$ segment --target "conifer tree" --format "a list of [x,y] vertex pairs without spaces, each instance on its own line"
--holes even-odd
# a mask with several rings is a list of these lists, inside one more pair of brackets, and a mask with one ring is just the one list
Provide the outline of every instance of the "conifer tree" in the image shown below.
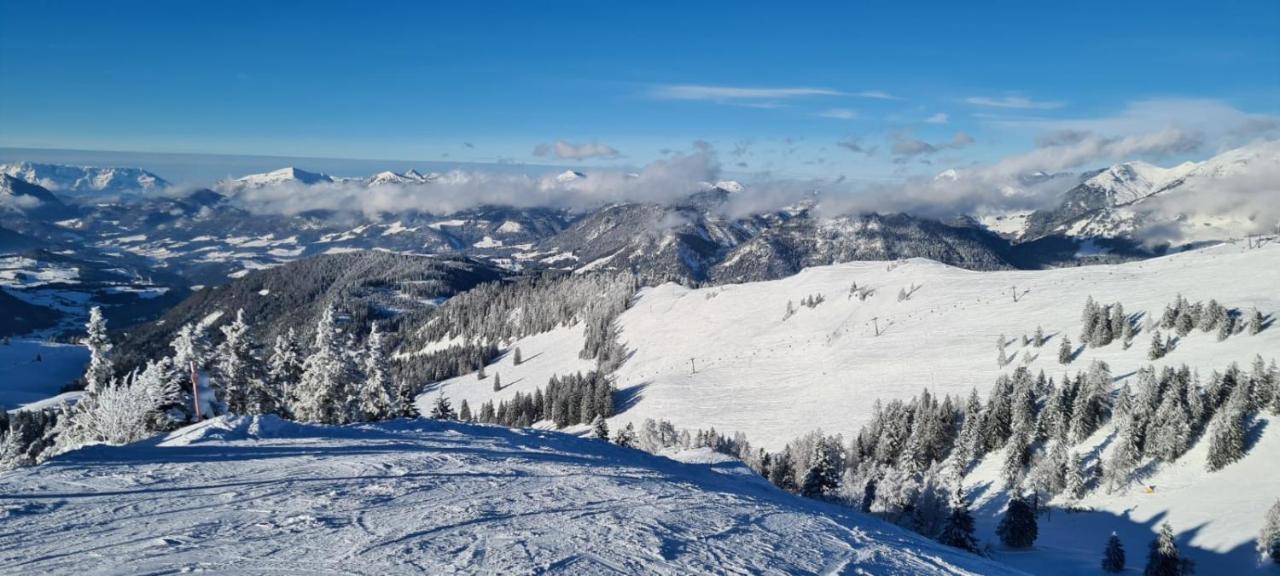
[[1249,335],[1256,335],[1262,331],[1265,321],[1263,314],[1256,308],[1251,309],[1249,320]]
[[1125,568],[1125,552],[1118,536],[1114,531],[1109,538],[1104,552],[1104,556],[1101,563],[1102,570],[1109,573],[1116,573],[1123,572]]
[[257,360],[253,355],[253,344],[248,335],[249,327],[245,321],[243,309],[239,309],[234,320],[221,328],[224,338],[215,351],[213,364],[214,372],[211,383],[218,395],[218,399],[232,414],[262,414],[257,398],[261,375]]
[[1038,348],[1043,346],[1045,342],[1045,336],[1042,327],[1038,325],[1034,333],[1033,340],[1033,345]]
[[502,387],[501,383],[500,374],[495,371],[493,382],[493,391],[497,392],[501,391]]
[[1080,499],[1085,495],[1087,487],[1086,477],[1084,467],[1079,453],[1072,451],[1068,458],[1065,471],[1065,490],[1069,498],[1076,500]]
[[938,539],[942,544],[962,549],[971,552],[978,552],[978,546],[975,536],[975,523],[961,485],[957,481],[957,485],[953,493],[949,505],[950,509],[948,516]]
[[301,378],[296,388],[296,403],[290,410],[296,418],[302,421],[337,424],[349,422],[346,402],[349,396],[347,390],[351,377],[340,334],[337,328],[334,307],[326,308],[316,326],[311,354],[304,360]]
[[432,408],[430,415],[431,419],[444,420],[452,420],[456,419],[456,415],[447,396],[442,392],[437,395],[436,400]]
[[458,415],[459,420],[465,422],[469,422],[473,421],[473,415],[470,407],[466,399],[463,399],[460,404]]
[[1082,386],[1077,393],[1072,410],[1072,432],[1077,442],[1082,442],[1095,432],[1109,414],[1109,388],[1111,384],[1111,373],[1108,365],[1101,361],[1093,361]]
[[99,306],[93,306],[90,311],[90,316],[86,326],[87,335],[84,342],[90,353],[89,364],[84,377],[86,393],[93,394],[103,389],[114,378],[114,369],[110,356],[112,345],[107,334],[107,328],[106,321]]
[[1006,452],[1001,474],[1006,489],[1013,490],[1017,488],[1023,480],[1025,467],[1028,460],[1030,440],[1025,430],[1019,429],[1012,434],[1006,445]]
[[1063,333],[1058,353],[1058,359],[1061,365],[1067,365],[1073,360],[1074,354],[1073,355],[1074,350],[1070,339]]
[[1038,536],[1038,527],[1035,512],[1027,501],[1021,495],[1014,495],[1009,501],[1005,513],[997,527],[997,533],[1004,544],[1010,548],[1023,549],[1031,547]]
[[609,437],[609,432],[607,424],[603,416],[597,415],[592,423],[592,430],[595,438],[601,440],[608,441]]
[[1127,485],[1140,457],[1137,446],[1136,427],[1132,418],[1128,418],[1119,427],[1110,455],[1103,468],[1103,479],[1107,487],[1107,492],[1111,493]]
[[1174,538],[1171,526],[1166,522],[1160,526],[1156,539],[1151,542],[1148,558],[1148,562],[1144,570],[1144,576],[1181,576],[1193,574],[1193,563],[1188,559],[1182,558]]
[[1164,341],[1159,331],[1154,331],[1152,340],[1147,357],[1151,360],[1157,360],[1165,356],[1167,352]]
[[778,457],[774,459],[769,478],[770,482],[776,486],[784,490],[794,492],[796,488],[795,484],[791,456],[785,451],[780,453]]
[[986,451],[982,440],[983,418],[981,401],[975,387],[971,392],[965,407],[960,432],[956,441],[957,459],[962,467],[966,467],[976,458]]
[[513,364],[517,366],[521,364],[523,360],[521,350],[519,347],[515,347],[513,354]]
[[1246,403],[1240,394],[1234,394],[1214,418],[1210,431],[1207,464],[1208,471],[1217,471],[1245,456],[1245,438],[1247,418]]
[[1280,564],[1280,498],[1268,510],[1264,524],[1257,540],[1257,550],[1260,556],[1260,561],[1275,564]]
[[295,332],[291,327],[286,333],[277,335],[271,354],[268,359],[267,374],[268,394],[274,401],[277,410],[295,403],[296,399],[290,399],[301,376],[302,370],[302,361]]
[[801,487],[801,495],[811,498],[822,498],[838,486],[839,478],[829,450],[824,441],[820,439],[814,444],[809,462]]
[[627,448],[635,446],[636,436],[634,427],[630,422],[626,426],[618,430],[615,434],[613,442],[618,446]]
[[374,420],[391,418],[399,416],[399,411],[395,409],[396,399],[396,391],[389,373],[389,359],[383,334],[376,322],[372,322],[363,353],[363,366],[364,380],[361,385],[360,398],[361,404],[360,408],[364,418]]

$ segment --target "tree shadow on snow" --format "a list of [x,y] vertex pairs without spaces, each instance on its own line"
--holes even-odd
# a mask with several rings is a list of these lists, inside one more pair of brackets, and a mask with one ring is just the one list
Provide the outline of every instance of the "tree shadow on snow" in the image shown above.
[[637,405],[643,397],[643,391],[649,386],[650,382],[644,382],[622,389],[616,391],[613,396],[614,404],[614,415],[620,414]]

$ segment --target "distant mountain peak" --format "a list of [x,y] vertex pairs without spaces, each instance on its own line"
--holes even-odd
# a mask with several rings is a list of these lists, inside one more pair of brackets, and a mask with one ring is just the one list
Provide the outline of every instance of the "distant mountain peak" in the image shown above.
[[575,181],[587,177],[583,173],[572,170],[566,170],[555,177],[556,181],[563,183]]

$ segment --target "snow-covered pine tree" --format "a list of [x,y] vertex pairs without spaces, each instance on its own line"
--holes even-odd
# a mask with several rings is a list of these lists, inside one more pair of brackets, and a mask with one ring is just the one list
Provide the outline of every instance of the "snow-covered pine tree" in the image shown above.
[[1262,313],[1255,307],[1251,309],[1249,316],[1249,326],[1248,330],[1250,335],[1256,335],[1261,332],[1264,327],[1265,319]]
[[224,338],[214,351],[213,370],[211,384],[218,396],[217,400],[232,414],[262,414],[258,400],[258,388],[261,384],[261,370],[253,351],[254,345],[249,335],[249,327],[244,318],[244,309],[239,309],[234,320],[220,328]]
[[801,495],[811,498],[823,498],[837,487],[839,483],[839,475],[826,442],[819,439],[813,446],[807,469],[800,488]]
[[955,452],[953,457],[962,469],[966,468],[976,458],[985,453],[985,445],[982,441],[983,424],[982,419],[982,405],[975,387],[970,394],[965,407],[959,435],[955,443]]
[[1217,336],[1217,341],[1223,341],[1235,333],[1235,318],[1230,309],[1221,306],[1218,311],[1217,327],[1218,331]]
[[1246,402],[1241,394],[1233,394],[1215,416],[1210,427],[1207,466],[1208,471],[1217,471],[1242,458],[1245,454],[1245,436],[1248,416]]
[[1038,325],[1034,333],[1033,340],[1033,345],[1038,348],[1043,346],[1046,341],[1044,333],[1042,326]]
[[112,345],[108,336],[106,321],[99,306],[93,306],[90,311],[90,316],[86,326],[87,335],[84,342],[90,353],[89,364],[84,377],[86,393],[93,394],[103,389],[114,378],[114,369],[110,356]]
[[456,420],[456,415],[447,396],[440,392],[437,396],[435,403],[433,405],[430,415],[431,419],[444,420]]
[[337,327],[334,307],[326,308],[316,326],[311,354],[304,360],[301,378],[296,388],[296,402],[291,408],[294,417],[301,421],[340,424],[348,422],[347,400],[351,377],[340,333]]
[[1090,294],[1087,299],[1081,313],[1082,328],[1080,336],[1080,340],[1086,344],[1093,345],[1093,339],[1100,319],[1100,307]]
[[1184,303],[1178,315],[1173,327],[1176,333],[1180,337],[1185,337],[1194,329],[1196,322],[1196,317],[1193,313],[1192,309]]
[[466,399],[463,399],[460,404],[458,415],[459,420],[465,422],[470,422],[474,420],[470,406]]
[[958,481],[949,504],[950,510],[942,530],[938,536],[938,541],[943,544],[971,552],[978,552],[978,546],[975,536],[975,523],[967,499],[964,494],[962,486]]
[[629,448],[634,446],[636,441],[636,435],[634,427],[630,422],[626,426],[618,430],[614,436],[613,443],[621,447]]
[[1005,513],[997,527],[997,533],[1004,544],[1010,548],[1023,549],[1031,547],[1038,536],[1038,527],[1035,512],[1029,503],[1020,495],[1015,495],[1009,500]]
[[1153,331],[1153,338],[1148,353],[1148,358],[1151,360],[1157,360],[1165,356],[1167,352],[1165,345],[1165,341],[1162,337],[1159,331]]
[[[173,362],[174,374],[182,394],[189,397],[191,393],[191,379],[193,371],[197,372],[205,367],[208,355],[208,346],[204,323],[188,323],[179,330],[169,345],[174,351]],[[206,406],[211,406],[210,398],[201,398],[201,403]]]
[[1151,542],[1148,558],[1148,562],[1144,570],[1144,576],[1188,576],[1194,573],[1193,564],[1190,559],[1182,558],[1174,538],[1171,526],[1166,522],[1160,526],[1156,539]]
[[1195,419],[1178,394],[1167,394],[1157,410],[1148,432],[1147,451],[1162,462],[1173,462],[1189,449],[1193,431],[1191,425]]
[[1074,358],[1074,349],[1070,340],[1069,337],[1063,334],[1059,348],[1058,355],[1059,364],[1065,365],[1069,364]]
[[609,432],[607,424],[603,416],[597,415],[591,424],[594,437],[600,440],[608,441],[609,437]]
[[780,453],[777,457],[773,459],[773,465],[770,470],[769,482],[780,488],[787,491],[794,492],[796,488],[795,484],[791,458],[789,454],[785,451]]
[[521,364],[523,361],[521,350],[519,347],[516,347],[513,352],[513,364],[517,366]]
[[1125,567],[1125,552],[1122,544],[1117,534],[1113,531],[1108,540],[1101,563],[1101,567],[1104,572],[1113,573],[1119,573],[1124,571]]
[[1280,498],[1269,508],[1262,528],[1259,535],[1256,548],[1260,556],[1260,561],[1265,563],[1280,564]]
[[1131,328],[1130,323],[1121,303],[1118,302],[1110,306],[1109,331],[1112,338],[1122,338],[1126,333],[1131,332]]
[[1137,429],[1134,421],[1130,416],[1119,423],[1116,437],[1109,456],[1103,467],[1103,479],[1108,493],[1112,493],[1128,484],[1140,458],[1138,447]]
[[1110,368],[1104,361],[1094,361],[1091,365],[1082,387],[1078,392],[1072,410],[1072,432],[1076,442],[1082,442],[1095,432],[1106,419],[1109,413],[1109,388],[1111,384]]
[[1005,457],[1001,471],[1004,487],[1009,490],[1015,490],[1020,486],[1024,476],[1025,467],[1029,459],[1030,437],[1024,428],[1018,428],[1010,437],[1006,445]]
[[495,372],[493,382],[493,391],[497,392],[501,391],[502,387],[500,375],[499,373]]
[[387,353],[384,335],[376,322],[372,322],[362,356],[362,370],[364,379],[360,387],[360,410],[365,420],[377,420],[398,417],[400,412],[396,408],[396,390],[391,378],[389,370],[390,359]]
[[1214,330],[1222,319],[1225,308],[1218,303],[1215,299],[1211,299],[1202,311],[1199,320],[1199,328],[1206,333]]
[[287,332],[277,335],[267,362],[267,373],[268,393],[274,400],[278,410],[284,408],[293,403],[290,399],[297,383],[300,379],[302,371],[302,360],[298,345],[298,341],[294,331],[291,327]]
[[1077,500],[1081,498],[1085,495],[1087,488],[1087,481],[1083,463],[1078,452],[1072,451],[1068,458],[1065,469],[1065,491],[1070,499]]

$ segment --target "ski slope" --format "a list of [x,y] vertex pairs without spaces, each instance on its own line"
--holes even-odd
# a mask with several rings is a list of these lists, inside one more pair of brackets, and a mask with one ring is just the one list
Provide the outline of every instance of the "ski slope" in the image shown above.
[[[973,272],[921,259],[898,262],[860,262],[813,268],[783,280],[695,289],[669,284],[641,290],[634,306],[620,317],[621,338],[631,356],[615,375],[623,410],[610,421],[611,428],[648,418],[667,419],[682,429],[714,427],[721,432],[745,432],[752,442],[773,450],[818,427],[829,433],[855,433],[870,417],[875,399],[909,398],[926,388],[937,394],[967,395],[974,386],[985,395],[999,374],[1023,365],[1056,378],[1087,368],[1093,360],[1105,360],[1121,384],[1146,364],[1151,335],[1141,331],[1127,351],[1118,341],[1104,348],[1084,349],[1068,367],[1058,363],[1058,348],[1064,332],[1078,349],[1081,311],[1088,295],[1105,304],[1120,301],[1128,314],[1159,314],[1180,293],[1191,301],[1215,299],[1229,307],[1280,316],[1280,242],[1257,248],[1228,244],[1127,264],[1032,271]],[[444,390],[456,402],[465,397],[474,409],[490,398],[504,399],[542,387],[552,375],[590,369],[591,363],[576,358],[583,342],[581,329],[561,329],[514,342],[528,361],[517,367],[508,353],[486,368],[488,379],[479,380],[474,373],[443,382]],[[1213,333],[1194,331],[1155,366],[1187,364],[1205,374],[1237,361],[1247,368],[1255,355],[1280,359],[1280,328],[1272,327],[1257,335],[1238,334],[1221,343]],[[1002,333],[1015,342],[1007,347],[1014,362],[1000,369],[996,341]],[[1021,345],[1020,336],[1033,334],[1040,325],[1050,340],[1041,348]],[[853,283],[876,290],[864,301],[849,292]],[[826,300],[813,309],[799,304],[808,295],[822,295]],[[433,386],[418,402],[428,407],[438,388]],[[492,374],[500,373],[504,389],[493,392]],[[899,290],[916,288],[908,300],[899,301]],[[794,302],[795,314],[785,319],[788,301]]]
[[[1096,572],[1108,536],[1115,530],[1127,551],[1130,566],[1140,569],[1145,562],[1147,547],[1162,522],[1170,522],[1182,553],[1197,562],[1197,575],[1275,573],[1258,567],[1254,541],[1263,525],[1265,512],[1280,494],[1280,417],[1262,416],[1254,425],[1251,436],[1256,443],[1245,458],[1214,473],[1205,470],[1208,442],[1202,439],[1177,461],[1157,468],[1144,468],[1145,475],[1127,487],[1111,494],[1098,487],[1074,504],[1060,496],[1052,503],[1060,508],[1039,520],[1039,535],[1033,552],[996,551],[993,558],[1036,574],[1069,576]],[[1008,498],[1000,491],[1000,471],[1005,452],[1000,451],[985,458],[965,479],[966,492],[977,497],[975,516],[980,540],[998,542],[995,530]],[[1116,431],[1110,423],[1075,450],[1094,459]],[[1087,510],[1080,512],[1062,512],[1068,505]],[[1145,487],[1155,487],[1149,494]]]
[[[1255,355],[1280,359],[1280,328],[1273,326],[1256,335],[1241,332],[1219,343],[1215,334],[1194,330],[1160,361],[1148,361],[1150,333],[1139,333],[1127,351],[1118,341],[1104,348],[1083,349],[1068,367],[1058,363],[1058,347],[1064,331],[1079,349],[1080,314],[1088,295],[1105,304],[1120,301],[1128,314],[1160,314],[1179,292],[1192,301],[1215,299],[1226,306],[1280,317],[1280,243],[1256,248],[1226,244],[1141,262],[1043,271],[971,272],[923,260],[853,263],[811,269],[779,281],[696,289],[669,284],[641,290],[635,305],[621,316],[622,338],[631,356],[616,375],[620,413],[610,420],[611,429],[647,418],[668,419],[681,428],[745,432],[753,443],[773,450],[814,429],[851,435],[870,417],[875,399],[908,398],[928,387],[934,393],[964,395],[974,386],[985,395],[999,374],[1023,364],[1054,377],[1087,368],[1094,359],[1108,362],[1118,385],[1137,385],[1134,371],[1145,365],[1188,365],[1205,376],[1236,361],[1246,370]],[[1108,534],[1119,532],[1133,566],[1144,563],[1147,546],[1161,521],[1170,521],[1185,552],[1200,563],[1200,574],[1240,574],[1257,568],[1252,547],[1267,508],[1280,494],[1280,419],[1263,417],[1250,430],[1253,445],[1245,459],[1213,474],[1205,470],[1207,442],[1203,439],[1174,464],[1142,467],[1140,482],[1110,495],[1098,487],[1076,505],[1093,511],[1041,518],[1041,536],[1032,552],[1001,551],[994,531],[1007,499],[999,479],[1003,453],[992,454],[965,479],[969,494],[975,498],[980,540],[996,543],[995,559],[1036,574],[1095,573]],[[445,394],[477,403],[543,387],[552,374],[586,369],[576,355],[582,344],[581,330],[561,329],[516,342],[525,358],[541,355],[567,362],[512,364],[509,353],[487,368],[490,380],[467,375],[445,382]],[[1113,429],[1109,424],[1078,449],[1090,464],[1104,456]],[[1002,333],[1015,342],[1008,346],[1015,362],[1000,369],[996,341]],[[1043,348],[1022,347],[1019,337],[1032,334],[1039,324],[1050,338]],[[847,295],[854,282],[877,290],[864,301]],[[826,300],[814,308],[799,305],[802,299],[820,293]],[[491,375],[500,370],[505,389],[493,393]],[[899,289],[918,287],[908,300],[898,301]],[[795,302],[795,314],[784,320],[788,300]],[[419,399],[424,409],[433,392]]]
[[559,433],[415,420],[349,427],[305,426],[270,417],[224,417],[188,427],[165,437],[125,447],[92,447],[0,477],[0,572],[18,574],[124,574],[188,572],[286,574],[711,574],[1011,574],[1015,571],[925,540],[879,521],[780,492],[734,463],[688,464]]

